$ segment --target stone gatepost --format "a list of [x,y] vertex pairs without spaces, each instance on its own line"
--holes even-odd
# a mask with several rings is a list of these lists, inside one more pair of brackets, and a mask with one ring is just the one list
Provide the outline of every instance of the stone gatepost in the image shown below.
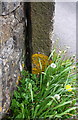
[[25,40],[24,35],[24,28],[25,24],[24,15],[23,4],[25,3],[15,2],[1,2],[0,5],[0,9],[2,10],[0,14],[0,118],[2,114],[6,113],[9,107],[10,103],[10,96],[12,96],[13,92],[14,88],[15,89],[18,77],[20,76],[20,72],[19,72],[21,68],[22,57],[24,53],[24,44]]
[[53,30],[53,25],[54,9],[54,4],[56,3],[52,2],[35,2],[31,3],[31,13],[32,29],[32,39],[33,53],[42,53],[46,55],[49,55],[51,51],[52,44],[52,40],[50,38],[51,35]]

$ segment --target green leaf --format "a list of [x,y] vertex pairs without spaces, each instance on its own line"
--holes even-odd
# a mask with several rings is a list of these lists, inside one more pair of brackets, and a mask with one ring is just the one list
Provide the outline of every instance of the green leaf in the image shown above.
[[67,113],[69,113],[71,111],[76,109],[78,107],[74,107],[70,108],[60,114],[57,114],[56,117],[60,118],[61,117]]
[[34,114],[34,118],[35,118],[38,110],[40,106],[41,105],[37,105],[35,108]]
[[19,106],[19,102],[17,101],[15,100],[17,99],[12,99],[11,107],[14,108],[18,108]]
[[16,119],[23,119],[24,118],[22,113],[18,114],[15,118]]
[[72,103],[72,101],[69,101],[62,103],[53,108],[53,110],[63,106],[67,104]]
[[55,51],[55,48],[51,53],[48,59],[49,61],[53,55]]
[[32,85],[33,84],[29,83],[29,88],[31,95],[31,99],[33,103],[33,96]]

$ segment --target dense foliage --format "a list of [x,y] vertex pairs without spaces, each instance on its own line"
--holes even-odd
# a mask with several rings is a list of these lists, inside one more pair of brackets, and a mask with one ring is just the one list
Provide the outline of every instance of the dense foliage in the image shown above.
[[[76,100],[76,83],[76,72],[75,74],[76,67],[73,59],[66,59],[64,52],[65,51],[59,52],[60,53],[56,54],[55,49],[51,54],[46,60],[47,60],[51,61],[51,64],[46,65],[45,69],[43,71],[43,65],[40,58],[39,59],[40,69],[41,69],[39,74],[39,72],[35,74],[31,74],[26,71],[23,70],[22,73],[22,78],[19,83],[19,86],[17,86],[17,90],[14,91],[14,95],[12,100],[10,109],[11,111],[11,115],[9,118],[10,120],[18,118],[22,119],[23,118],[26,120],[43,118],[46,119],[50,118],[56,120],[60,119],[64,120],[65,119],[70,118],[75,115],[76,115],[76,106],[75,108]],[[47,63],[46,61],[45,63]]]

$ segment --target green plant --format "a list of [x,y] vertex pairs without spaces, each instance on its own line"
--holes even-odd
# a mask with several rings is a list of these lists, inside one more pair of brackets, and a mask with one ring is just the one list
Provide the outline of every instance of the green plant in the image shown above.
[[75,107],[76,99],[76,90],[75,86],[76,80],[76,75],[75,71],[76,69],[74,64],[74,60],[72,58],[70,59],[66,59],[64,52],[64,51],[58,54],[57,55],[54,49],[53,51],[49,57],[48,59],[52,59],[52,63],[47,67],[46,67],[45,71],[40,73],[41,74],[31,74],[26,71],[23,70],[22,73],[22,78],[20,81],[20,83],[18,87],[17,85],[17,90],[14,91],[14,95],[12,100],[10,109],[12,114],[9,119],[13,120],[18,118],[23,119],[23,118],[27,120],[34,119],[42,119],[40,118],[48,119],[48,118],[56,120],[60,119],[65,120],[63,119],[67,119],[75,115],[76,115],[76,110],[77,108]]

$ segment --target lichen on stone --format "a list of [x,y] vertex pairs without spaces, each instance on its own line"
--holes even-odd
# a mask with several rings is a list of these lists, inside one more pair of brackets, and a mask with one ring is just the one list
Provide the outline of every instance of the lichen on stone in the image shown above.
[[43,54],[33,54],[32,57],[32,74],[36,74],[40,73],[45,70],[46,67],[52,63],[52,60],[49,60],[49,57]]

